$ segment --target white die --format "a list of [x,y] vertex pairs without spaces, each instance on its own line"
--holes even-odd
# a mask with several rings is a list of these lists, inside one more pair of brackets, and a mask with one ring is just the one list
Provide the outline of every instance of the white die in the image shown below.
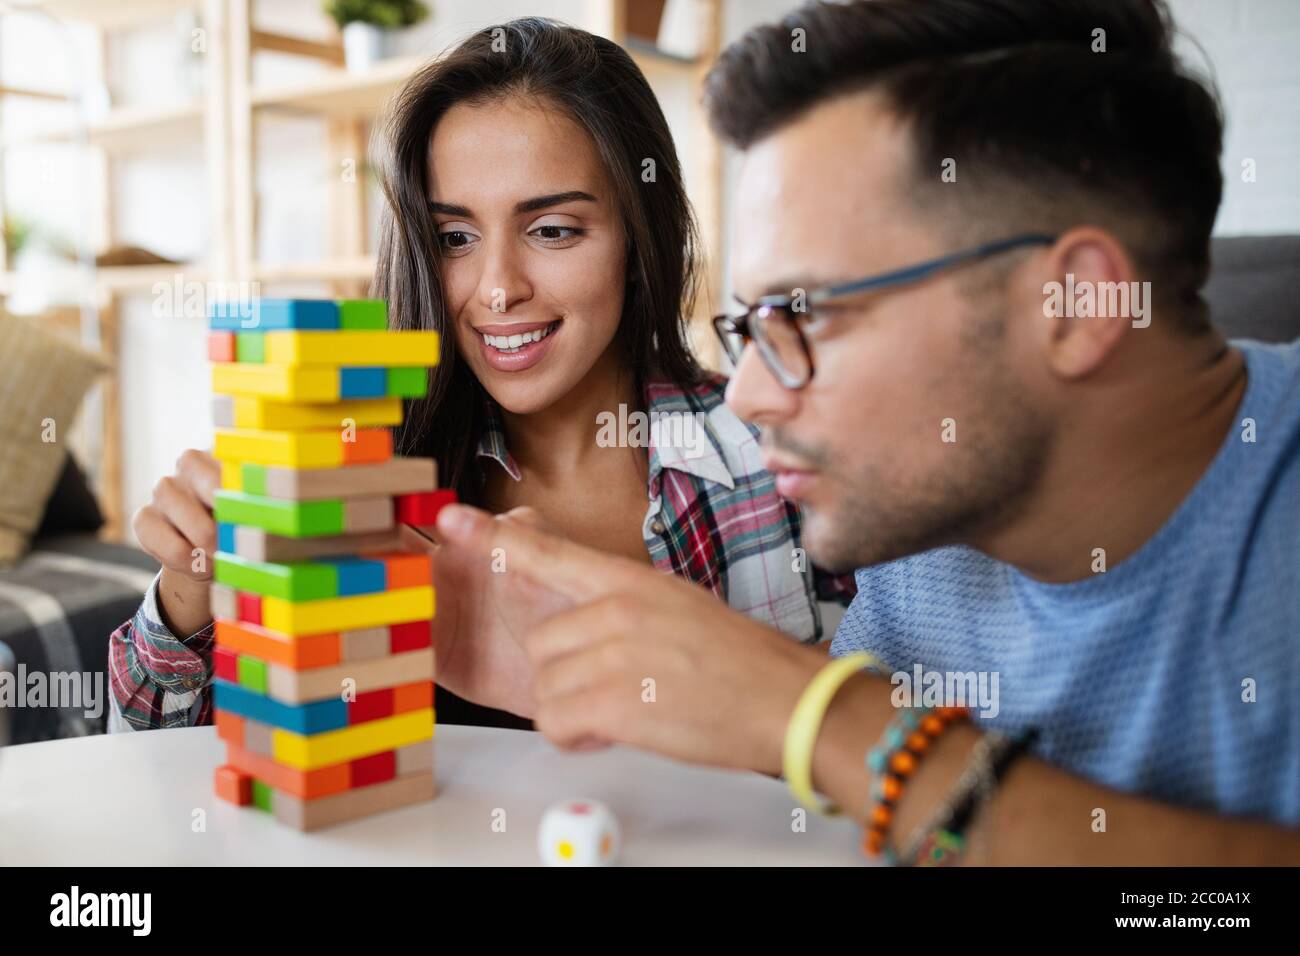
[[616,860],[620,846],[620,833],[617,820],[607,806],[597,801],[586,799],[574,799],[553,805],[544,813],[538,835],[538,849],[543,862],[550,866],[608,866]]

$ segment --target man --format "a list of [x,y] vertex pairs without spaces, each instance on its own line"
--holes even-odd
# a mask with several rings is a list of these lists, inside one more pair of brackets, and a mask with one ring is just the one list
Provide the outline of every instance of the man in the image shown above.
[[[834,639],[833,654],[870,650],[895,677],[855,676],[832,698],[810,764],[816,789],[865,823],[874,810],[864,758],[897,713],[897,686],[920,669],[985,677],[996,699],[933,741],[891,812],[895,844],[936,814],[988,732],[1030,743],[966,830],[965,860],[978,863],[1300,863],[1300,346],[1226,345],[1197,294],[1208,272],[1208,242],[1220,195],[1221,118],[1212,95],[1173,58],[1167,12],[1157,0],[880,0],[808,7],[744,37],[723,55],[706,89],[715,129],[742,152],[732,281],[749,312],[719,326],[744,341],[728,401],[759,427],[780,491],[805,507],[809,558],[834,569],[858,568],[859,594]],[[575,602],[522,637],[535,666],[536,725],[562,747],[624,742],[691,761],[780,773],[790,714],[826,659],[722,608],[708,595],[524,527],[460,508],[445,510],[438,527],[452,547],[485,557],[502,547],[510,570]]]

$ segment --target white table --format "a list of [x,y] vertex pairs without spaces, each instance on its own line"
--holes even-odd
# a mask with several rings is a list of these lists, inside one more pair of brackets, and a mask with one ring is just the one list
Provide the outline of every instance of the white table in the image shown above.
[[[257,809],[232,807],[212,794],[213,769],[223,762],[224,749],[210,727],[72,739],[0,748],[0,865],[226,865],[235,864],[350,865],[531,865],[539,862],[535,837],[543,810],[553,802],[578,796],[608,802],[621,823],[624,841],[621,863],[632,865],[861,865],[856,827],[846,821],[806,815],[806,832],[793,832],[794,803],[782,783],[759,775],[697,768],[621,747],[589,754],[565,754],[531,732],[440,725],[435,742],[435,772],[441,792],[434,801],[309,834],[292,831]],[[494,811],[505,810],[505,832],[493,832]],[[206,830],[196,833],[193,824],[198,809],[205,811]]]

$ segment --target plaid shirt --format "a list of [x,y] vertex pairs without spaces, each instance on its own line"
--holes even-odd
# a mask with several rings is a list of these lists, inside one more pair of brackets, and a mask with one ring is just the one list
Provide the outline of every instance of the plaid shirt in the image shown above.
[[[641,533],[655,567],[681,576],[714,592],[732,607],[803,642],[814,643],[823,638],[819,599],[848,605],[856,590],[852,575],[831,576],[811,567],[803,553],[798,508],[778,496],[773,477],[762,468],[757,430],[743,423],[724,403],[726,379],[714,375],[688,391],[664,382],[648,385],[644,430],[649,443],[648,503]],[[155,579],[134,619],[120,627],[110,638],[109,672],[115,706],[110,714],[110,731],[205,724],[211,721],[211,654],[214,630],[210,625],[184,640],[175,638],[160,620]],[[504,426],[492,408],[476,451],[481,462],[495,461],[514,481],[523,478],[507,447]],[[621,423],[636,433],[638,424],[628,414]]]

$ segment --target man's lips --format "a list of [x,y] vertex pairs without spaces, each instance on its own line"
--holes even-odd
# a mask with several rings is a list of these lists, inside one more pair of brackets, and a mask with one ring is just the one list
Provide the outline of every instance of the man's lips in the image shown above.
[[806,496],[817,475],[815,470],[798,467],[790,463],[764,455],[764,467],[773,475],[778,492],[783,498],[796,499]]

